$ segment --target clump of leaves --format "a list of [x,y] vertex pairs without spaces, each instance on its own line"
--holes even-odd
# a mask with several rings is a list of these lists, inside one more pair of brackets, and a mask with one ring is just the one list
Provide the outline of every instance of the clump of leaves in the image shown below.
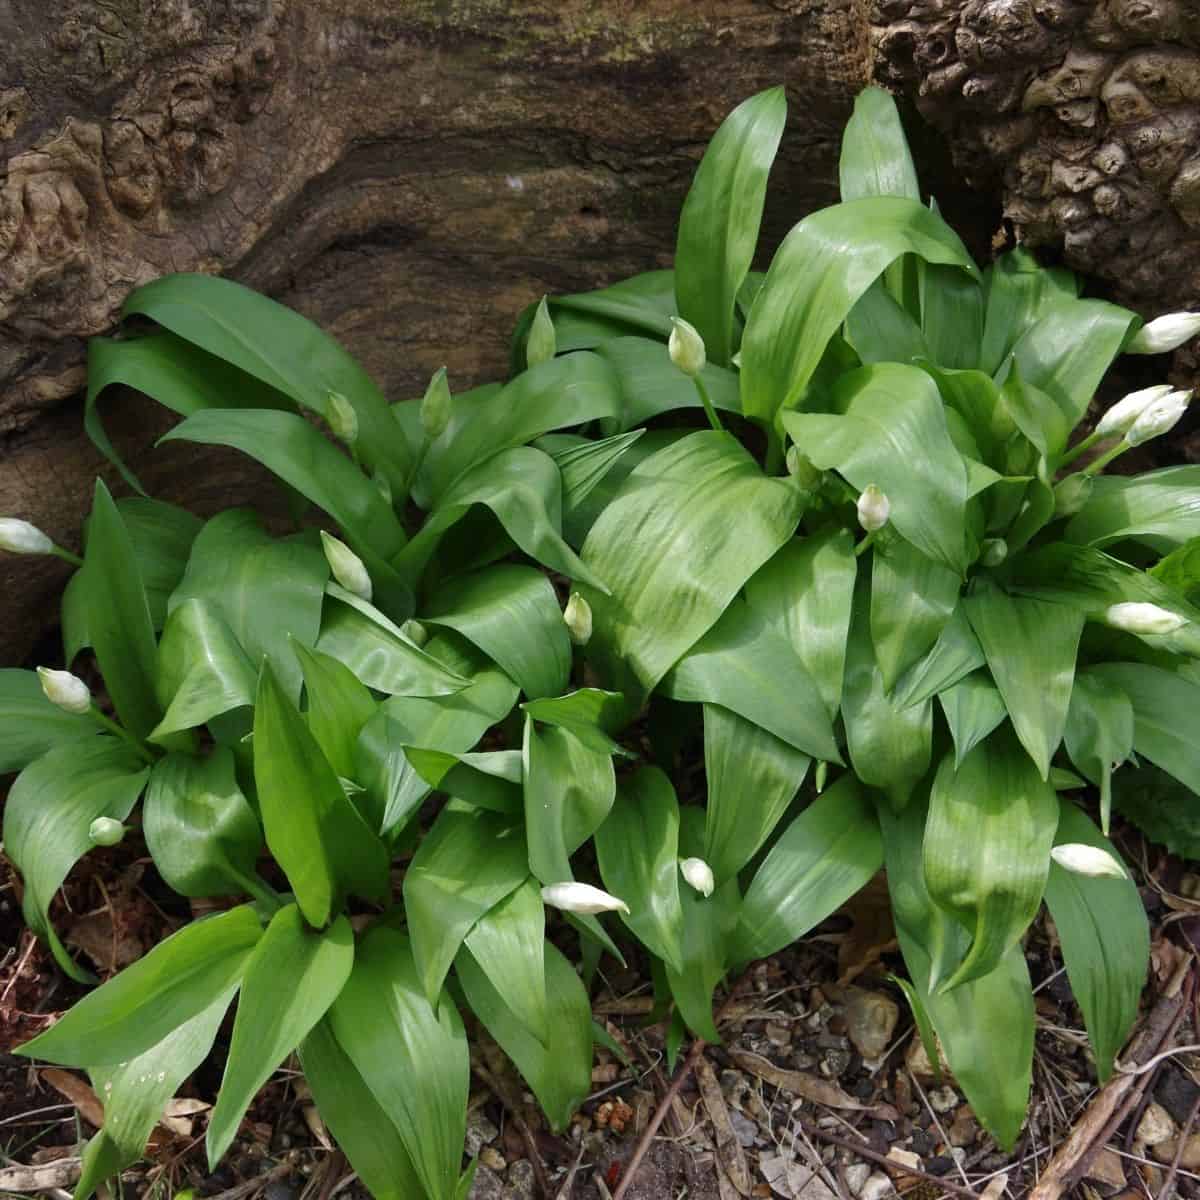
[[[1103,1078],[1135,1015],[1149,948],[1139,897],[1102,830],[1061,792],[1095,783],[1107,825],[1113,768],[1137,754],[1193,795],[1200,790],[1197,555],[1200,467],[1108,478],[1107,462],[1177,420],[1187,399],[1161,388],[1125,401],[1092,436],[1071,442],[1111,361],[1188,335],[1185,317],[1148,325],[1016,249],[982,271],[920,191],[893,103],[876,89],[862,93],[842,146],[842,202],[796,224],[764,275],[750,271],[770,165],[785,127],[785,96],[775,88],[735,109],[709,146],[681,215],[676,265],[587,294],[545,299],[518,322],[509,380],[453,395],[441,371],[422,398],[390,406],[354,360],[302,317],[230,282],[172,275],[133,292],[125,308],[155,332],[92,342],[86,425],[111,459],[98,404],[109,384],[136,385],[184,417],[168,438],[234,447],[259,460],[337,531],[270,537],[249,510],[204,521],[142,496],[117,501],[98,483],[84,558],[63,599],[65,658],[92,650],[119,720],[108,721],[68,677],[0,674],[0,769],[20,770],[5,811],[5,848],[24,876],[26,921],[80,979],[49,918],[53,894],[89,846],[117,838],[136,805],[158,872],[180,894],[250,899],[184,928],[85,999],[23,1052],[90,1071],[109,1119],[88,1148],[78,1199],[137,1157],[167,1097],[205,1056],[236,995],[231,1049],[207,1141],[215,1164],[259,1086],[296,1050],[324,1118],[374,1195],[459,1197],[470,1060],[460,1010],[468,1007],[508,1054],[559,1129],[588,1092],[593,1032],[585,983],[545,933],[545,903],[563,908],[591,957],[640,942],[676,1027],[715,1041],[712,993],[730,971],[799,939],[886,867],[910,1001],[986,1127],[1011,1147],[1028,1103],[1035,1012],[1020,937],[1047,903]],[[703,748],[706,796],[679,799],[669,770],[692,735]],[[10,522],[9,547],[54,553],[51,543]],[[1108,439],[1112,447],[1079,470],[1080,453]],[[581,878],[592,845],[602,888]]]

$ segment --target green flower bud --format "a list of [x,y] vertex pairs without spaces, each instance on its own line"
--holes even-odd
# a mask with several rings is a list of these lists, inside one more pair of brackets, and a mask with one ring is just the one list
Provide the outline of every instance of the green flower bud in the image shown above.
[[995,567],[1004,562],[1008,555],[1008,547],[1006,541],[1002,538],[996,537],[985,539],[981,545],[980,562],[987,567]]
[[449,424],[451,413],[451,394],[448,384],[446,368],[442,367],[432,376],[420,406],[420,420],[426,438],[431,442],[439,438]]
[[349,447],[353,447],[357,440],[359,430],[357,413],[347,398],[339,392],[329,392],[327,402],[327,423],[336,438]]
[[589,641],[592,634],[593,622],[592,611],[586,599],[577,592],[572,592],[563,613],[563,618],[573,642],[578,645],[584,645]]
[[119,844],[124,838],[126,831],[126,827],[121,821],[107,817],[98,817],[90,823],[88,835],[91,842],[94,846],[110,847]]
[[373,593],[372,582],[364,563],[350,548],[337,538],[321,530],[322,546],[333,576],[339,585],[362,599],[370,601]]
[[528,367],[533,367],[553,358],[557,351],[555,327],[548,311],[547,300],[544,295],[538,305],[528,335],[526,345],[526,359]]
[[706,363],[706,351],[703,339],[695,327],[682,318],[671,317],[672,329],[668,343],[669,354],[672,362],[677,368],[690,377],[694,377],[700,374]]
[[1093,476],[1077,473],[1065,478],[1054,487],[1055,517],[1071,516],[1080,511],[1090,496],[1094,482]]

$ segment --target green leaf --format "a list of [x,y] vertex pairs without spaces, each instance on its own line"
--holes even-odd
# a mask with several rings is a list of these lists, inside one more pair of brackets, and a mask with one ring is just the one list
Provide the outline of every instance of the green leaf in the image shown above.
[[473,753],[454,753],[409,746],[404,752],[410,763],[430,787],[463,800],[471,805],[504,815],[517,816],[523,811],[523,773],[521,752],[516,750]]
[[869,881],[882,865],[883,852],[879,828],[868,794],[851,774],[845,774],[821,794],[805,811],[792,821],[760,865],[743,900],[735,943],[740,961],[749,961],[775,953],[805,934],[832,913]]
[[403,892],[413,956],[427,997],[434,1002],[464,939],[476,922],[522,884],[528,875],[528,854],[521,829],[507,818],[452,802],[443,808],[412,859],[404,879]]
[[930,358],[949,369],[972,369],[978,366],[984,325],[984,296],[979,280],[953,267],[922,264],[921,289],[922,327]]
[[1004,721],[1008,713],[999,691],[994,685],[986,671],[975,671],[938,693],[954,743],[956,769],[973,749]]
[[49,910],[55,894],[76,862],[93,847],[88,833],[93,820],[103,816],[123,822],[132,810],[146,782],[148,772],[143,761],[122,741],[105,736],[57,745],[25,768],[13,784],[4,807],[3,838],[5,853],[20,872],[24,883],[23,916],[31,931],[47,941],[57,962],[67,974],[83,983],[93,977],[73,962],[50,922]]
[[705,431],[692,434],[639,462],[592,527],[583,550],[584,561],[608,583],[610,597],[589,586],[579,588],[593,610],[594,631],[586,653],[605,685],[624,693],[636,707],[683,654],[712,627],[750,576],[790,538],[805,504],[804,492],[788,481],[767,478],[749,454],[728,434]]
[[557,696],[567,687],[572,659],[570,640],[553,586],[542,571],[515,564],[504,564],[448,581],[436,590],[422,611],[421,621],[452,628],[480,648],[513,679],[530,699]]
[[1168,554],[1149,570],[1149,574],[1165,584],[1194,605],[1200,604],[1200,536],[1186,542]]
[[860,297],[887,266],[907,252],[931,261],[957,266],[977,277],[977,271],[960,239],[945,223],[914,199],[892,196],[867,196],[817,211],[795,225],[779,248],[749,314],[742,344],[742,405],[745,415],[763,423],[773,421],[777,412],[799,405],[829,341]]
[[239,1124],[255,1094],[330,1008],[349,977],[354,963],[354,935],[347,917],[341,916],[323,933],[307,928],[299,907],[289,904],[276,913],[249,957],[243,976],[229,1054],[217,1100],[209,1121],[206,1140],[209,1169],[213,1170],[235,1137]]
[[563,309],[572,316],[581,315],[602,320],[626,332],[645,333],[667,339],[671,330],[670,316],[675,315],[675,294],[674,271],[658,270],[644,273],[628,278],[606,288],[586,293],[554,298],[550,303],[555,313],[556,327]]
[[1050,762],[1061,741],[1066,722],[1084,615],[1066,605],[1010,596],[994,586],[976,587],[964,600],[967,616],[982,648],[989,669],[1005,704],[1018,737],[1032,758],[1043,780],[1048,776]]
[[894,99],[888,92],[876,87],[868,87],[857,93],[852,114],[843,131],[839,167],[840,194],[843,202],[869,196],[901,196],[920,201],[920,190],[915,168]]
[[646,766],[620,782],[612,809],[594,836],[600,872],[607,890],[627,904],[631,912],[621,914],[624,922],[650,951],[678,971],[682,970],[681,946],[683,920],[679,897],[679,856],[678,851],[679,805],[669,778],[658,767]]
[[1101,822],[1106,835],[1111,811],[1111,780],[1113,770],[1129,758],[1134,745],[1134,712],[1129,696],[1110,681],[1106,681],[1088,671],[1081,671],[1075,677],[1064,735],[1065,746],[1073,764],[1088,780],[1101,789]]
[[894,298],[881,277],[869,286],[847,315],[845,329],[847,339],[863,363],[888,362],[909,363],[916,359],[928,358],[930,353],[920,327],[904,307]]
[[894,692],[894,699],[901,706],[917,704],[954,685],[985,663],[984,655],[967,619],[965,606],[960,602],[943,628],[934,647],[899,680]]
[[45,695],[36,672],[8,668],[0,670],[0,774],[20,770],[52,749],[95,736],[100,731],[97,723],[88,715],[68,713],[51,702]]
[[791,645],[746,603],[735,600],[719,620],[672,669],[662,682],[661,694],[676,700],[720,704],[762,727],[800,751],[830,762],[841,762],[832,723],[818,686],[791,649]]
[[1018,363],[1014,360],[1003,383],[1001,395],[1004,408],[1020,430],[1043,456],[1053,458],[1061,454],[1078,419],[1063,392],[1051,395],[1022,378]]
[[1196,793],[1161,769],[1148,763],[1138,768],[1128,767],[1117,774],[1114,783],[1114,800],[1119,811],[1142,831],[1149,840],[1163,845],[1182,859],[1200,859],[1200,807],[1196,803]]
[[331,1009],[332,1031],[384,1112],[390,1114],[429,1200],[450,1200],[454,1195],[463,1151],[470,1076],[469,1052],[460,1016],[445,991],[433,1006],[423,992],[407,937],[385,925],[374,925],[359,944],[351,977]]
[[837,530],[801,539],[791,539],[746,582],[745,593],[749,606],[790,642],[792,649],[816,685],[831,717],[836,714],[841,698],[850,614],[857,568],[852,538],[845,530]]
[[627,716],[624,699],[620,694],[595,688],[582,688],[561,696],[528,701],[520,706],[522,710],[537,721],[570,730],[588,747],[600,753],[630,756],[630,752],[614,741],[610,734],[619,731]]
[[1101,546],[1125,540],[1142,541],[1162,552],[1200,536],[1200,465],[1173,467],[1132,476],[1100,476],[1095,479],[1087,502],[1066,526],[1063,535],[1066,540],[1077,544]]
[[735,876],[760,849],[794,800],[812,759],[758,726],[720,705],[704,704],[704,753],[707,799],[704,847],[697,854],[709,864],[718,885]]
[[565,1132],[575,1111],[590,1092],[593,1053],[591,1007],[586,989],[570,963],[552,944],[544,942],[544,965],[549,1013],[546,1045],[535,1037],[509,1007],[485,971],[468,955],[459,956],[457,970],[466,998],[476,1016],[516,1066],[536,1096],[554,1131]]
[[375,699],[349,668],[331,656],[311,650],[293,640],[292,647],[304,675],[307,704],[306,715],[309,729],[327,761],[337,775],[345,779],[352,779],[356,772],[355,750],[360,732],[378,709]]
[[820,469],[836,469],[860,491],[874,482],[889,497],[891,526],[921,553],[961,575],[967,566],[966,523],[967,478],[963,459],[950,438],[943,403],[933,379],[918,367],[882,363],[854,370],[840,379],[834,392],[838,413],[784,413],[784,426],[801,451]]
[[1017,943],[1036,914],[1042,898],[1059,811],[1056,794],[1007,729],[996,732],[972,750],[957,768],[950,754],[943,758],[933,781],[924,844],[925,877],[931,898],[955,917],[971,935],[971,946],[949,978],[932,980],[930,985],[945,993],[960,984],[990,974]]
[[328,1015],[314,1026],[298,1049],[302,1069],[322,1118],[332,1132],[360,1180],[376,1200],[416,1200],[423,1195],[421,1184],[396,1125],[368,1087],[362,1075],[335,1037],[330,1019]]
[[1057,305],[1075,300],[1078,291],[1074,277],[1067,269],[1041,269],[1032,253],[1022,246],[999,256],[986,273],[987,295],[983,340],[980,357],[980,369],[990,375],[996,372],[1021,336],[1047,312]]
[[[644,425],[656,416],[684,409],[702,409],[702,400],[693,380],[681,372],[671,361],[667,346],[661,341],[638,337],[619,337],[598,346],[597,352],[610,363],[618,379],[622,394],[621,428],[632,429]],[[738,374],[733,370],[709,361],[699,375],[716,409],[741,414]]]
[[734,301],[750,266],[758,238],[769,172],[777,151],[787,117],[787,101],[782,85],[762,92],[741,103],[727,116],[710,142],[692,182],[680,214],[675,261],[675,293],[679,314],[693,325],[703,338],[709,359],[720,365],[727,365],[734,346]]
[[[1072,873],[1052,861],[1044,895],[1058,935],[1072,990],[1083,1013],[1101,1084],[1111,1077],[1114,1061],[1136,1019],[1149,964],[1149,935],[1147,919],[1136,887],[1127,874],[1122,879],[1089,877]],[[1118,853],[1087,816],[1068,802],[1062,802],[1055,844],[1082,843],[1102,849],[1120,861]]]
[[349,892],[377,901],[389,895],[389,856],[380,839],[368,828],[346,796],[341,783],[297,710],[286,697],[269,663],[264,663],[255,704],[253,747],[255,779],[267,844],[288,878],[302,912],[311,926],[324,927]]
[[646,431],[638,428],[628,432],[597,440],[577,438],[573,435],[546,435],[534,444],[553,458],[562,478],[564,528],[572,515],[602,482],[614,466]]
[[193,922],[165,939],[147,954],[83,998],[44,1033],[19,1047],[15,1052],[68,1066],[117,1065],[147,1052],[193,1018],[206,1011],[240,981],[250,953],[262,935],[262,925],[252,906],[246,905]]
[[259,822],[237,783],[233,753],[227,748],[217,748],[204,760],[185,753],[170,753],[156,763],[151,771],[143,807],[143,832],[157,871],[173,890],[189,897],[204,897],[248,891],[247,880],[257,888],[256,861],[264,840]]

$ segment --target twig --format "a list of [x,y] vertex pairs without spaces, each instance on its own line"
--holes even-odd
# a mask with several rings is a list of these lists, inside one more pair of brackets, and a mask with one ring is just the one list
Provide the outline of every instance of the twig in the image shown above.
[[1200,1110],[1200,1095],[1198,1095],[1191,1108],[1185,1123],[1181,1130],[1178,1140],[1177,1148],[1172,1160],[1170,1167],[1159,1194],[1159,1200],[1170,1200],[1171,1195],[1178,1175],[1181,1161],[1192,1129]]
[[23,1193],[53,1191],[74,1185],[81,1175],[81,1158],[73,1157],[31,1166],[16,1165],[0,1169],[0,1193]]

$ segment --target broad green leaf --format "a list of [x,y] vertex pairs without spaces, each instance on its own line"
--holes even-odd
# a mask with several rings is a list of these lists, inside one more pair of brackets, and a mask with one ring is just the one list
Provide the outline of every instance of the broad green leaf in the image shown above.
[[305,682],[306,716],[309,729],[328,763],[341,778],[352,779],[356,772],[355,749],[361,731],[379,707],[368,690],[347,666],[326,654],[312,651],[294,640],[291,646],[301,666]]
[[930,353],[920,326],[885,286],[884,279],[880,278],[869,286],[847,315],[845,328],[846,338],[864,364],[883,362],[909,363],[916,359],[928,358]]
[[750,606],[741,600],[733,602],[714,626],[687,652],[662,681],[661,694],[676,700],[722,705],[780,738],[799,751],[827,761],[841,762],[830,717],[817,684],[792,650],[790,643]]
[[842,377],[834,391],[838,413],[784,413],[784,427],[801,450],[819,469],[836,469],[860,491],[874,482],[888,497],[891,505],[890,522],[897,532],[925,555],[961,575],[967,565],[966,524],[967,477],[963,459],[949,436],[942,399],[932,378],[918,367],[886,363],[863,367]]
[[1184,543],[1168,554],[1149,570],[1149,574],[1165,584],[1194,605],[1200,604],[1200,536]]
[[695,175],[680,214],[675,261],[675,293],[679,314],[694,326],[704,340],[708,357],[719,365],[727,365],[734,348],[734,303],[751,263],[757,243],[769,172],[777,151],[787,117],[787,102],[782,85],[762,92],[741,103],[725,119],[710,142]]
[[455,753],[409,746],[404,751],[408,761],[429,786],[477,807],[512,816],[520,815],[523,810],[523,772],[521,751],[513,750],[472,753]]
[[263,837],[259,822],[237,782],[233,752],[219,746],[205,760],[178,751],[166,755],[152,767],[143,807],[143,832],[156,869],[173,890],[187,896],[203,897],[244,892],[262,894],[255,868]]
[[1173,467],[1132,476],[1100,476],[1095,479],[1088,500],[1067,525],[1062,536],[1075,544],[1102,546],[1124,540],[1142,541],[1163,553],[1200,535],[1200,465]]
[[741,350],[742,409],[747,416],[761,422],[771,422],[778,411],[792,409],[800,403],[828,342],[860,297],[885,268],[905,253],[914,253],[928,261],[957,266],[976,277],[978,271],[956,233],[915,199],[892,196],[868,196],[825,208],[805,218],[791,230],[777,252],[748,317]]
[[761,848],[793,801],[808,770],[811,758],[757,725],[719,705],[704,704],[704,756],[707,791],[706,822],[704,844],[698,855],[710,865],[718,885],[735,876]]
[[942,629],[937,641],[927,655],[911,667],[900,680],[895,689],[893,698],[902,706],[917,704],[954,685],[985,663],[985,658],[967,618],[965,606],[960,602]]
[[[357,362],[334,340],[301,315],[248,288],[222,278],[196,274],[178,274],[162,277],[129,293],[125,301],[122,315],[143,314],[177,335],[324,417],[327,413],[329,392],[339,392],[354,406],[359,426],[359,448],[369,468],[381,470],[397,494],[404,494],[410,466],[408,446],[377,386]],[[231,383],[230,391],[246,390],[246,383]]]
[[681,656],[713,626],[748,578],[790,538],[805,504],[805,494],[789,481],[767,478],[749,454],[728,434],[705,431],[690,435],[639,462],[592,528],[583,549],[584,560],[610,587],[608,597],[592,587],[579,588],[593,610],[594,632],[586,653],[605,685],[624,693],[636,707]]
[[671,331],[670,317],[676,313],[674,272],[670,270],[657,270],[630,277],[606,288],[586,293],[553,298],[550,303],[557,323],[561,312],[601,319],[628,333],[641,333],[666,339]]
[[536,1038],[510,1008],[492,980],[470,955],[459,956],[457,971],[466,999],[476,1016],[516,1066],[536,1096],[554,1131],[565,1132],[575,1111],[590,1092],[593,1051],[591,1005],[585,987],[570,962],[549,942],[543,942],[548,1018],[546,1044]]
[[749,606],[789,641],[796,655],[815,683],[831,717],[836,714],[841,698],[850,614],[857,567],[852,539],[846,531],[839,530],[788,541],[772,558],[747,581],[745,592]]
[[226,623],[256,671],[264,655],[272,661],[288,696],[298,698],[302,675],[289,646],[289,637],[308,645],[314,644],[319,633],[323,590],[330,571],[322,552],[304,539],[273,539],[262,530],[256,516],[246,509],[227,510],[207,522],[195,540],[184,577],[169,600],[168,612],[193,599],[202,601]]
[[338,1042],[328,1015],[313,1027],[299,1047],[300,1064],[322,1118],[333,1134],[361,1182],[377,1200],[419,1200],[423,1195],[422,1187],[396,1125],[366,1084],[361,1073]]
[[851,774],[844,775],[822,793],[805,811],[793,820],[760,865],[748,889],[741,909],[735,945],[739,960],[748,961],[774,954],[805,934],[832,913],[870,880],[882,865],[883,852],[879,828],[868,794]]
[[253,748],[255,778],[267,844],[288,878],[302,913],[311,925],[320,929],[329,921],[348,892],[378,901],[389,894],[389,855],[378,837],[368,828],[346,796],[341,783],[299,713],[285,695],[269,663],[264,663],[255,704]]
[[[1149,964],[1149,932],[1145,911],[1134,883],[1127,875],[1120,879],[1081,876],[1051,862],[1044,896],[1057,931],[1072,990],[1082,1010],[1101,1083],[1110,1079],[1115,1058],[1135,1022]],[[1070,803],[1062,801],[1056,843],[1086,844],[1102,849],[1120,861],[1120,855],[1085,814]]]
[[1023,378],[1018,362],[1013,361],[1001,388],[1002,402],[1006,411],[1020,430],[1042,455],[1052,459],[1061,454],[1079,417],[1075,413],[1064,392],[1049,394]]
[[1017,943],[1036,914],[1042,899],[1059,810],[1056,794],[1007,729],[999,730],[973,749],[957,768],[951,755],[944,757],[933,780],[924,843],[924,875],[932,899],[954,916],[971,935],[970,949],[948,978],[933,980],[930,985],[943,992],[990,974]]
[[73,962],[50,922],[49,910],[55,894],[76,862],[93,848],[88,831],[95,818],[108,817],[123,822],[130,814],[147,780],[145,764],[127,744],[110,736],[59,744],[25,768],[12,785],[3,810],[3,842],[6,855],[21,873],[24,886],[22,909],[26,925],[49,944],[57,962],[68,975],[83,983],[93,977]]
[[869,196],[901,196],[920,201],[920,190],[915,168],[894,99],[888,92],[876,87],[866,87],[857,94],[852,114],[843,131],[839,164],[840,199],[847,201]]
[[529,878],[479,919],[467,934],[457,960],[460,964],[465,953],[489,981],[511,1014],[545,1046],[553,1043],[547,999],[545,960],[545,910],[537,880]]
[[1083,614],[1066,605],[1012,596],[991,585],[974,589],[964,600],[967,616],[983,650],[989,670],[1003,698],[1019,740],[1027,750],[1043,780],[1047,778],[1051,760],[1062,739],[1070,699],[1077,652],[1084,621]]
[[[671,361],[667,346],[661,341],[638,337],[620,337],[597,347],[597,352],[610,363],[619,381],[622,395],[621,429],[634,429],[663,414],[680,410],[702,408],[702,400],[693,380],[681,372]],[[703,369],[700,377],[715,409],[740,414],[739,380],[735,371],[709,361]]]
[[620,782],[612,809],[594,836],[599,867],[606,889],[626,903],[631,911],[621,916],[624,922],[651,952],[678,971],[682,970],[681,943],[683,931],[678,862],[679,805],[671,781],[658,767],[646,766]]
[[971,751],[1005,720],[1008,713],[1000,693],[991,680],[986,671],[975,671],[938,693],[938,699],[943,709],[955,747],[954,761],[957,768]]
[[553,585],[542,571],[515,564],[504,564],[450,580],[435,591],[421,612],[422,621],[452,628],[481,649],[515,681],[529,698],[559,696],[567,686],[572,658],[570,640]]
[[463,941],[476,922],[522,884],[528,875],[528,854],[521,829],[508,818],[453,802],[445,806],[422,841],[405,874],[403,893],[413,957],[427,997],[435,1001]]
[[1134,712],[1129,696],[1113,683],[1086,671],[1081,671],[1075,677],[1064,735],[1065,746],[1073,764],[1088,780],[1101,789],[1101,823],[1107,837],[1111,806],[1111,782],[1113,770],[1127,760],[1132,752],[1134,740]]
[[331,1009],[331,1027],[336,1038],[381,1107],[394,1122],[429,1200],[453,1200],[463,1150],[470,1077],[469,1052],[461,1018],[445,991],[433,1006],[423,992],[407,937],[385,925],[375,925],[358,944],[352,975]]
[[645,434],[645,429],[636,428],[632,431],[597,440],[592,440],[572,435],[547,435],[536,442],[536,447],[543,450],[553,458],[561,476],[565,528],[573,512],[581,506],[635,442]]
[[246,905],[193,922],[160,942],[154,949],[82,999],[45,1032],[18,1048],[17,1053],[68,1066],[100,1066],[125,1062],[149,1051],[194,1017],[204,1012],[240,981],[250,953],[262,935],[262,923],[251,906]]
[[1156,766],[1146,763],[1139,767],[1128,766],[1116,774],[1113,790],[1116,808],[1143,832],[1150,841],[1160,844],[1181,858],[1194,860],[1200,858],[1200,807],[1196,802],[1196,792]]
[[54,704],[45,696],[38,677],[33,671],[0,668],[0,774],[19,770],[56,747],[93,737],[101,731],[99,726],[89,715],[68,713]]
[[581,688],[561,696],[528,701],[520,706],[522,711],[540,722],[570,730],[587,746],[599,752],[629,756],[631,752],[620,746],[610,735],[619,731],[626,718],[624,698],[620,694],[596,688]]
[[984,325],[984,296],[979,280],[953,267],[923,264],[921,287],[922,328],[930,357],[937,363],[949,369],[973,369],[978,366]]
[[1057,305],[1075,300],[1078,291],[1073,274],[1066,270],[1041,268],[1028,249],[1019,246],[999,256],[986,273],[987,299],[980,363],[981,370],[989,374],[995,373],[1021,336],[1047,312]]
[[251,953],[243,975],[229,1053],[217,1100],[209,1120],[206,1143],[210,1171],[229,1147],[255,1094],[330,1008],[349,977],[354,963],[354,935],[348,919],[342,914],[323,933],[308,928],[298,906],[290,904],[277,912]]
[[114,1177],[141,1158],[148,1141],[167,1104],[181,1086],[211,1052],[213,1043],[237,987],[232,987],[214,1000],[208,1007],[179,1026],[150,1049],[123,1064],[90,1068],[89,1073],[94,1091],[104,1105],[104,1125],[84,1149],[80,1178],[74,1193],[75,1200],[85,1200],[106,1180]]

